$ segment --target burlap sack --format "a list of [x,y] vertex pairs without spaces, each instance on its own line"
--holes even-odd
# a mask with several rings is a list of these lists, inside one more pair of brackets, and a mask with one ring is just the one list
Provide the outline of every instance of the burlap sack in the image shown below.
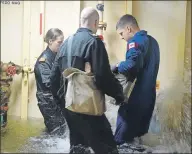
[[103,114],[106,110],[105,101],[105,97],[103,93],[99,90],[97,88],[94,82],[94,75],[93,77],[92,73],[87,73],[78,69],[74,68],[67,68],[63,73],[63,77],[67,79],[68,79],[68,84],[65,98],[66,102],[66,108],[74,112],[90,115],[93,115],[98,116]]

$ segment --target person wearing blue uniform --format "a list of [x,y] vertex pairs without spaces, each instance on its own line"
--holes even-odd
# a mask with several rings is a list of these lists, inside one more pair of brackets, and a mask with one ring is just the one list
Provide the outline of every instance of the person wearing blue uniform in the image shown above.
[[53,93],[51,91],[51,83],[50,79],[51,71],[56,55],[60,47],[63,42],[64,38],[63,32],[60,29],[56,28],[52,28],[47,31],[44,40],[47,44],[47,48],[41,53],[37,60],[34,68],[34,72],[36,81],[37,90],[36,95],[38,102],[38,106],[42,115],[44,119],[44,123],[46,127],[46,132],[53,135],[61,135],[65,133],[66,124],[64,115],[63,114],[63,107],[61,102],[57,97],[53,97]]
[[127,41],[127,45],[126,60],[116,64],[112,71],[120,73],[126,75],[128,80],[132,81],[136,78],[136,81],[133,89],[127,103],[119,107],[116,126],[115,136],[115,140],[118,145],[133,141],[135,137],[140,137],[147,133],[149,128],[150,121],[154,109],[156,98],[156,81],[159,68],[160,58],[160,54],[158,42],[151,36],[147,34],[147,31],[140,29],[136,20],[132,15],[127,14],[122,16],[118,22],[116,26],[116,31],[120,34],[121,38]]

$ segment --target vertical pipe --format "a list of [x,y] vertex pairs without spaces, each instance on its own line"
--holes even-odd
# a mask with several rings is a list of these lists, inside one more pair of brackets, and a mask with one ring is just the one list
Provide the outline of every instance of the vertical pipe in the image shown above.
[[177,45],[179,50],[178,50],[179,52],[177,54],[177,66],[178,64],[177,68],[179,75],[180,77],[181,75],[181,79],[184,80],[184,57],[185,49],[186,39],[185,41],[186,34],[186,23],[187,19],[186,21],[187,17],[187,1],[183,2],[184,4],[185,14],[183,16],[183,23],[185,23],[185,25],[183,28],[182,26],[182,31],[179,32],[179,34],[180,34],[178,38],[179,38],[178,44]]
[[128,7],[127,0],[125,2],[125,12],[127,15],[127,9]]
[[132,0],[130,1],[126,0],[126,14],[132,14],[132,7],[133,3]]
[[[103,23],[103,11],[99,10],[98,9],[99,17],[99,22],[102,23]],[[97,35],[102,35],[103,37],[103,28],[99,28],[97,33],[99,34]],[[103,1],[98,1],[98,4],[100,4],[104,5],[104,1],[102,0]]]
[[[23,50],[22,55],[23,65],[25,69],[28,65],[29,67],[29,60],[30,42],[30,31],[31,13],[31,1],[23,1],[23,34]],[[21,119],[25,119],[26,121],[28,114],[28,96],[29,84],[28,82],[29,80],[27,71],[24,71],[22,79],[22,93],[21,110]]]

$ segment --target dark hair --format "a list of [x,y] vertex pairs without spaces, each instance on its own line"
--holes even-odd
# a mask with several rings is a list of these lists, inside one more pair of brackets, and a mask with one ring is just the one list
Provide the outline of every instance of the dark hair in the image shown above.
[[125,14],[127,15],[123,15],[119,20],[116,25],[116,31],[117,29],[121,29],[124,28],[127,24],[128,26],[128,24],[132,26],[139,27],[136,19],[134,19],[136,18],[129,14]]
[[49,40],[55,41],[57,38],[58,37],[62,35],[63,35],[63,33],[60,29],[56,28],[52,28],[48,30],[44,38],[44,42],[48,43],[49,45]]

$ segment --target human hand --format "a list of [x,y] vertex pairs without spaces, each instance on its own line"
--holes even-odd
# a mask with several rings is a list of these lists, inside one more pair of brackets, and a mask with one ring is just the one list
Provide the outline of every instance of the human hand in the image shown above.
[[115,105],[121,106],[125,104],[125,102],[123,101],[118,102],[120,101],[116,101]]
[[111,65],[111,71],[114,73],[118,73],[118,64],[114,65]]
[[117,105],[121,106],[127,103],[128,102],[128,98],[126,96],[123,101],[116,101],[115,105]]

